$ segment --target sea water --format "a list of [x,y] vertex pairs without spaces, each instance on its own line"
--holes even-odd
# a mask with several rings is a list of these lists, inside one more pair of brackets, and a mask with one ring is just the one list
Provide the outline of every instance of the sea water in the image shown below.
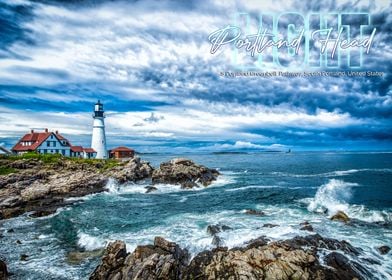
[[[373,279],[392,279],[391,253],[383,256],[378,253],[377,246],[392,245],[392,153],[288,153],[207,154],[197,155],[142,155],[142,159],[149,160],[155,168],[163,161],[176,157],[187,157],[206,166],[219,169],[222,174],[210,187],[185,191],[174,185],[157,185],[158,191],[146,194],[146,188],[150,181],[120,186],[114,181],[109,181],[106,192],[87,196],[73,205],[59,210],[53,215],[41,218],[30,218],[27,214],[1,222],[1,239],[0,256],[5,258],[13,275],[9,279],[86,279],[100,261],[97,257],[87,258],[77,265],[67,262],[67,253],[77,251],[87,251],[103,248],[109,241],[122,240],[126,242],[128,251],[132,251],[138,244],[151,244],[155,236],[160,236],[176,242],[182,247],[187,248],[193,256],[201,251],[212,248],[212,237],[205,231],[209,224],[219,224],[229,225],[232,229],[218,234],[228,247],[240,246],[251,239],[264,235],[273,240],[285,239],[311,233],[300,230],[300,222],[309,221],[317,232],[323,236],[348,241],[352,244],[363,249],[362,258],[372,259],[377,264],[367,265],[373,274]],[[357,221],[351,225],[335,222],[329,219],[337,210],[341,210]],[[257,209],[266,213],[263,217],[244,214],[246,209]],[[280,225],[274,228],[263,227],[266,223]],[[28,255],[27,261],[20,261],[20,254]]]

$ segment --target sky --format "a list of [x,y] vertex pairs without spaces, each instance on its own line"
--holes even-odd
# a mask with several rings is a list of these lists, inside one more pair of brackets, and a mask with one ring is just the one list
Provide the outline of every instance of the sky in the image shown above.
[[[0,145],[11,148],[20,137],[32,129],[38,130],[46,128],[60,131],[75,145],[91,146],[92,114],[94,104],[99,98],[104,105],[107,140],[109,148],[121,145],[132,147],[141,152],[181,152],[301,150],[392,150],[392,54],[390,46],[392,39],[392,9],[390,1],[318,1],[293,0],[289,1],[229,1],[210,0],[202,1],[148,0],[140,1],[90,0],[56,1],[0,0]],[[247,12],[253,22],[266,11],[273,13],[292,11],[300,13],[341,11],[370,13],[373,27],[378,28],[370,54],[365,55],[361,71],[377,71],[385,73],[382,77],[241,77],[233,78],[221,76],[221,72],[234,71],[230,47],[224,47],[214,54],[210,53],[211,45],[208,38],[211,33],[232,23],[236,13]],[[287,71],[294,69],[269,66],[258,71],[280,70]],[[253,59],[243,54],[241,60]],[[310,70],[304,66],[294,70]]]

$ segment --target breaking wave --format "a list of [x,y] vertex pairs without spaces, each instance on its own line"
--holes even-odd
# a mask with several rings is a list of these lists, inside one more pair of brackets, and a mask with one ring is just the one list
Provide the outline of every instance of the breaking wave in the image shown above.
[[331,179],[329,182],[319,187],[314,197],[303,200],[303,201],[308,203],[307,211],[319,213],[325,213],[331,216],[340,211],[347,213],[350,218],[354,218],[366,222],[372,223],[377,222],[388,223],[392,223],[392,213],[384,210],[384,211],[371,210],[362,205],[350,205],[349,202],[352,196],[352,187],[358,186],[358,184],[335,179]]

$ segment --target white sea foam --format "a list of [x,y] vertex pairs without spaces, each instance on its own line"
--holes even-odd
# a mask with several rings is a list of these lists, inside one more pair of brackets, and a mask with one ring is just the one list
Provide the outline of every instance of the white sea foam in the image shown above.
[[[114,195],[123,194],[127,194],[138,193],[142,194],[146,193],[148,184],[141,184],[131,183],[123,185],[119,185],[114,179],[110,179],[105,187],[108,194],[116,194]],[[149,193],[147,193],[152,195],[156,194],[169,193],[181,192],[198,191],[205,190],[205,186],[200,186],[195,188],[189,189],[182,189],[180,185],[168,184],[157,184],[153,186],[158,189]],[[232,176],[223,174],[219,176],[216,180],[209,185],[208,188],[224,186],[235,182],[235,180]]]
[[105,247],[106,242],[104,239],[87,234],[82,232],[78,232],[78,240],[77,242],[79,246],[87,250],[93,250]]
[[343,211],[348,214],[349,217],[370,223],[377,222],[383,222],[392,223],[392,213],[387,211],[371,210],[362,205],[350,205],[349,201],[352,195],[352,187],[358,186],[358,184],[354,183],[345,182],[341,180],[332,179],[326,184],[320,186],[313,198],[306,198],[299,201],[309,204],[308,205],[307,209],[312,212],[324,213],[327,212],[330,216],[335,214],[338,211]]
[[345,182],[341,180],[331,179],[328,183],[323,185],[318,189],[314,198],[310,202],[308,206],[308,210],[314,212],[322,212],[328,211],[329,214],[334,215],[338,210],[342,211],[347,212],[349,206],[348,201],[351,197],[351,187],[359,185],[358,184]]

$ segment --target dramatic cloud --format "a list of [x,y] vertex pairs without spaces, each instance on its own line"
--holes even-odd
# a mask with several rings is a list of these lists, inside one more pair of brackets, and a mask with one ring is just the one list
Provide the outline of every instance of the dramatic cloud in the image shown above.
[[[94,102],[98,99],[102,100],[107,111],[106,121],[109,145],[113,146],[119,144],[131,145],[142,151],[160,150],[162,146],[189,149],[266,149],[307,148],[390,149],[392,141],[392,90],[391,85],[392,53],[389,46],[392,41],[392,7],[385,1],[286,1],[283,7],[271,1],[177,1],[173,0],[117,1],[47,1],[9,0],[0,4],[0,141],[9,146],[22,134],[32,128],[48,128],[61,131],[78,143],[89,144],[91,129],[91,113]],[[384,71],[384,77],[277,77],[273,78],[251,77],[224,78],[220,73],[233,70],[231,52],[224,48],[214,55],[209,54],[210,45],[207,39],[210,33],[231,23],[236,12],[248,12],[252,23],[257,23],[259,13],[267,10],[273,12],[296,11],[306,13],[310,11],[369,11],[372,15],[372,25],[377,28],[376,42],[370,54],[365,57],[363,71]],[[238,56],[245,61],[251,58]]]

